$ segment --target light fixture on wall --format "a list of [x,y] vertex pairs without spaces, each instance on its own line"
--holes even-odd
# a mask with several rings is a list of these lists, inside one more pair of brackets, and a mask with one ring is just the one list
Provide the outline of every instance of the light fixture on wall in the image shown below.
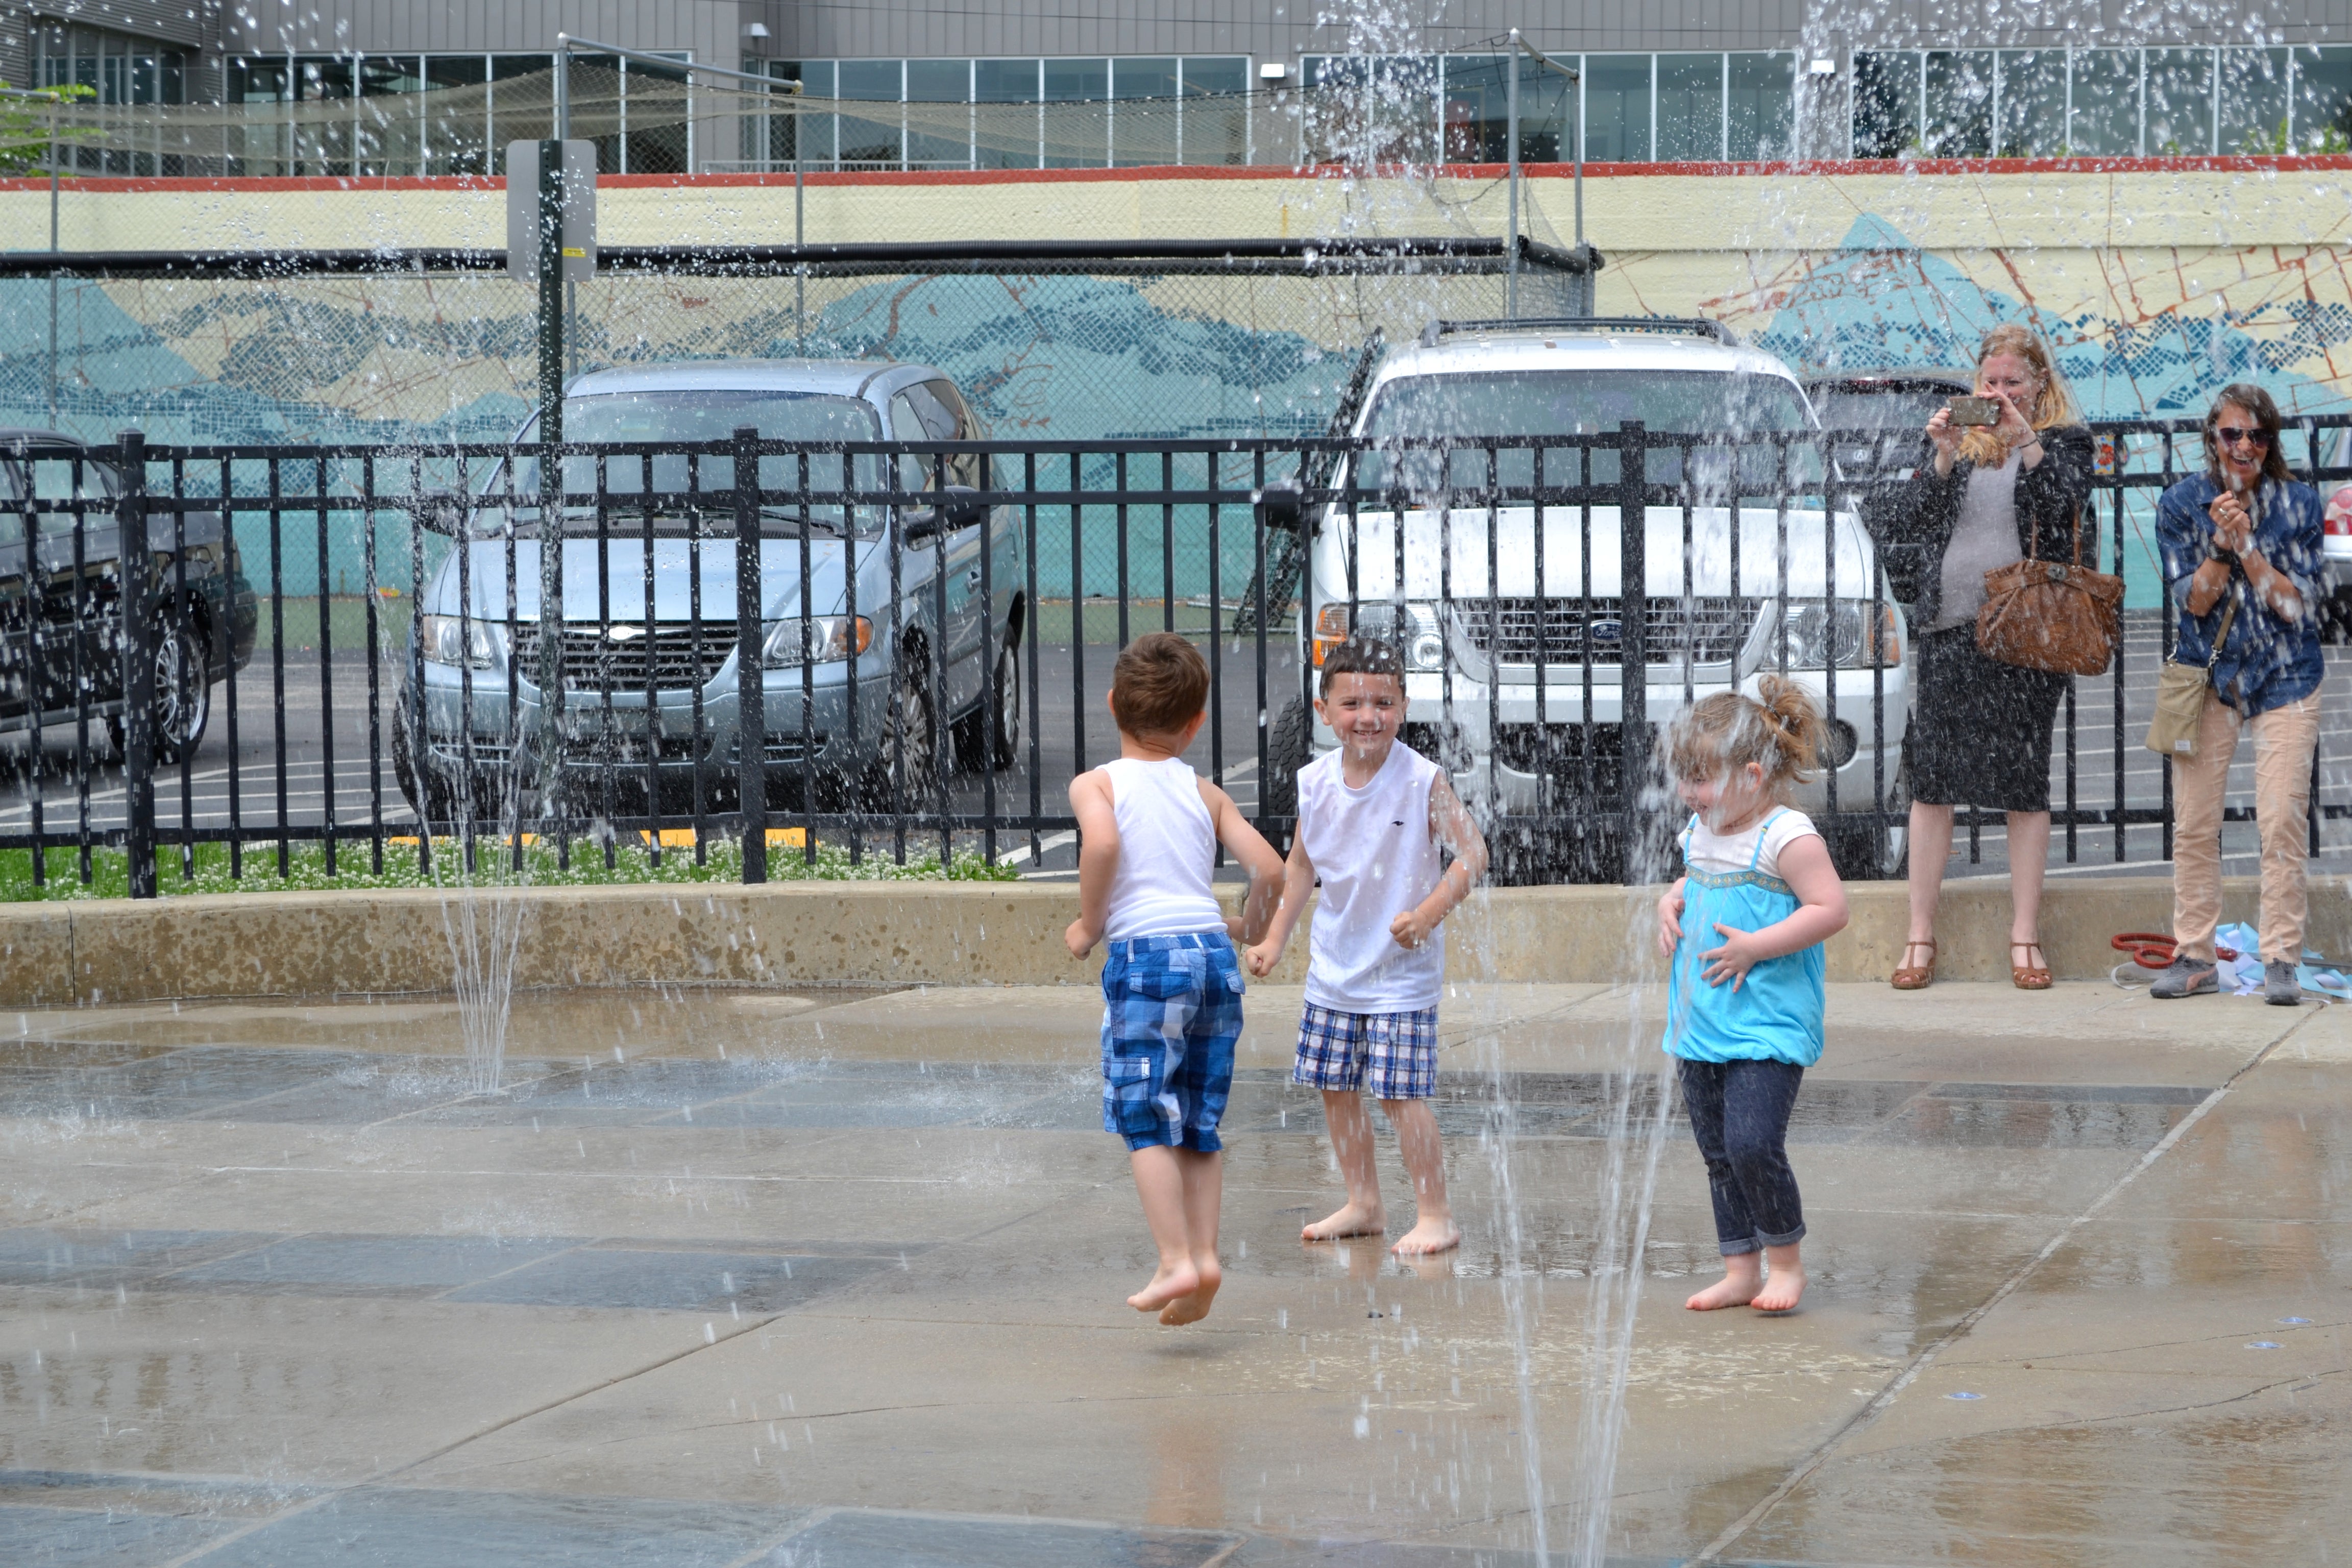
[[770,37],[770,32],[764,23],[754,21],[743,26],[742,34],[745,38],[757,40],[765,39]]
[[1288,76],[1288,68],[1286,63],[1272,61],[1260,64],[1258,73],[1261,81],[1278,82],[1283,80]]
[[1808,67],[1809,74],[1815,77],[1832,77],[1836,75],[1838,70],[1837,61],[1832,58],[1817,58],[1811,60]]

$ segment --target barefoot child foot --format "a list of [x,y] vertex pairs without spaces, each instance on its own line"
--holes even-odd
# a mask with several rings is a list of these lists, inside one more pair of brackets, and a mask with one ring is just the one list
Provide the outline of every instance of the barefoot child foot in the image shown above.
[[1694,813],[1680,840],[1687,871],[1658,902],[1659,941],[1671,954],[1666,1048],[1678,1061],[1678,1082],[1696,1141],[1706,1163],[1726,1276],[1687,1300],[1689,1310],[1705,1311],[1747,1304],[1765,1312],[1793,1310],[1805,1289],[1798,1246],[1805,1232],[1800,1193],[1786,1152],[1786,1131],[1805,1069],[1821,1057],[1825,997],[1822,942],[1847,923],[1846,898],[1823,840],[1809,819],[1782,804],[1789,786],[1812,766],[1822,721],[1802,688],[1769,675],[1759,684],[1761,702],[1737,692],[1717,693],[1696,704],[1675,721],[1667,747],[1679,794]]
[[1245,940],[1264,931],[1284,877],[1282,862],[1221,788],[1202,779],[1181,758],[1205,721],[1210,672],[1197,647],[1172,634],[1152,632],[1132,641],[1117,659],[1109,701],[1119,730],[1120,757],[1072,781],[1069,797],[1081,831],[1079,914],[1064,935],[1070,954],[1083,960],[1098,941],[1107,943],[1102,1036],[1105,1127],[1123,1138],[1160,1263],[1149,1284],[1127,1299],[1129,1306],[1173,1325],[1206,1316],[1222,1280],[1216,1248],[1223,1173],[1217,1124],[1230,1094],[1244,985],[1241,960],[1211,881],[1219,843],[1251,873],[1251,889],[1236,927]]
[[1334,1240],[1352,1237],[1382,1235],[1386,1229],[1383,1211],[1377,1203],[1367,1205],[1351,1199],[1325,1218],[1302,1226],[1301,1240],[1312,1242]]
[[1762,1284],[1760,1261],[1758,1255],[1751,1251],[1726,1258],[1726,1277],[1716,1284],[1689,1297],[1685,1303],[1687,1310],[1705,1311],[1748,1304],[1755,1296]]
[[1435,1089],[1438,1003],[1444,973],[1443,921],[1484,875],[1487,848],[1443,771],[1396,738],[1406,707],[1402,658],[1391,644],[1359,635],[1324,652],[1316,712],[1341,742],[1297,773],[1297,822],[1281,900],[1263,940],[1246,954],[1253,974],[1271,973],[1319,880],[1321,901],[1312,928],[1306,993],[1292,1081],[1320,1089],[1347,1203],[1301,1230],[1302,1241],[1316,1242],[1385,1233],[1370,1120],[1361,1094],[1368,1086],[1391,1121],[1416,1194],[1416,1225],[1391,1250],[1416,1257],[1452,1248],[1460,1239],[1447,1205],[1441,1142],[1429,1102]]
[[1764,1255],[1768,1274],[1761,1289],[1758,1290],[1749,1304],[1758,1311],[1779,1312],[1793,1310],[1801,1299],[1806,1284],[1806,1276],[1800,1260],[1798,1245],[1768,1247]]

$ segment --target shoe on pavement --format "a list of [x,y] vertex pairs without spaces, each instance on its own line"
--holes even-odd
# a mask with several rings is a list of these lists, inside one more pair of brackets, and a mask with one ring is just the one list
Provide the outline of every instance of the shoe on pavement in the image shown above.
[[2159,999],[2178,999],[2195,994],[2218,992],[2218,968],[2213,961],[2178,956],[2150,985],[2150,996]]
[[2302,991],[2295,963],[2285,961],[2273,961],[2265,963],[2265,1001],[2271,1005],[2300,1006]]

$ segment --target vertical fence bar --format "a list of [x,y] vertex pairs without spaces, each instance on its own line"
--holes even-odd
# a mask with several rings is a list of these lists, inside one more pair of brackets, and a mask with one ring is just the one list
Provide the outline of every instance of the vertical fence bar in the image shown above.
[[1081,458],[1075,452],[1069,455],[1069,487],[1073,499],[1070,506],[1071,658],[1071,677],[1074,709],[1073,736],[1074,749],[1073,774],[1087,772],[1087,709],[1084,680],[1084,598],[1082,510],[1076,498],[1081,488]]
[[762,613],[761,548],[757,504],[757,430],[742,426],[733,432],[733,468],[738,672],[739,785],[743,837],[742,882],[751,886],[767,882],[767,823],[764,769],[765,754],[764,692],[761,680],[761,626]]
[[127,664],[122,722],[129,892],[134,899],[152,899],[158,895],[154,818],[154,788],[156,676],[155,630],[146,520],[144,437],[131,430],[120,436],[121,489],[117,502],[119,605],[122,618],[121,642]]
[[289,875],[288,728],[286,716],[285,622],[282,522],[283,488],[282,458],[268,458],[268,524],[272,617],[272,686],[278,874],[282,881]]
[[943,868],[951,862],[951,838],[947,818],[946,773],[953,753],[950,726],[951,637],[955,627],[950,615],[947,552],[950,523],[948,512],[949,453],[941,449],[931,454],[933,482],[932,581],[934,611],[932,634],[927,640],[929,656],[930,777],[923,782],[923,803],[940,812],[940,863]]
[[1040,668],[1041,642],[1037,550],[1039,538],[1035,452],[1024,453],[1024,487],[1030,499],[1024,505],[1024,556],[1025,574],[1024,628],[1027,641],[1028,676],[1024,689],[1029,705],[1029,795],[1030,859],[1033,869],[1042,862],[1042,690]]
[[[1254,600],[1249,607],[1255,622],[1255,774],[1258,811],[1253,814],[1264,832],[1265,791],[1269,760],[1268,668],[1266,573],[1268,568],[1266,530],[1264,508],[1252,506],[1253,531]],[[1266,481],[1265,450],[1261,447],[1255,453],[1252,480],[1254,494],[1263,497]],[[1213,624],[1223,632],[1223,624],[1218,615],[1213,615]]]
[[[182,733],[173,739],[180,782],[180,837],[182,882],[194,881],[195,837],[193,820],[193,784],[194,753],[201,736],[191,730],[193,703],[197,693],[208,692],[210,667],[209,646],[199,647],[193,634],[192,611],[188,595],[185,461],[177,456],[172,459],[171,499],[173,505],[173,632],[176,643],[173,670],[176,686],[173,713]],[[192,672],[190,653],[194,655]]]
[[[856,645],[861,607],[858,594],[860,576],[855,521],[856,510],[850,500],[853,459],[845,451],[842,456],[840,528],[845,592],[845,611],[851,636],[852,654],[845,668],[847,756],[850,767],[857,767],[861,757],[861,679],[865,666],[865,651]],[[865,781],[854,775],[843,782],[851,813],[847,830],[849,860],[853,866],[863,865],[862,801],[857,798]],[[802,455],[803,499],[807,499],[809,458]],[[804,509],[803,527],[811,526]]]
[[[615,773],[624,733],[614,701],[611,583],[611,509],[609,479],[609,454],[597,453],[593,459],[597,595],[597,678],[598,694],[596,764],[600,806],[603,814],[603,855],[607,872],[616,868],[618,801]],[[699,474],[689,473],[689,488]],[[689,457],[689,468],[699,466]]]
[[337,874],[336,811],[333,737],[335,708],[332,693],[332,643],[327,465],[322,458],[318,466],[318,493],[315,511],[319,600],[320,738],[325,874],[331,879]]
[[378,549],[376,534],[376,455],[369,454],[362,458],[362,536],[363,580],[363,630],[366,668],[370,862],[372,875],[383,875],[384,841],[382,778],[382,726]]
[[[647,503],[641,510],[641,617],[646,652],[643,698],[646,713],[645,747],[648,865],[657,871],[662,862],[661,773],[664,730],[658,695],[662,647],[657,610],[654,507]],[[650,477],[641,460],[638,494],[650,501]]]
[[[805,450],[794,455],[800,525],[800,604],[803,629],[801,731],[802,740],[801,777],[803,864],[814,866],[817,851],[815,763],[817,748],[814,717],[815,661],[820,650],[814,644],[812,529],[809,455]],[[849,604],[844,633],[851,658],[844,675],[854,673],[857,641],[856,626],[854,551],[844,527],[843,571]]]
[[1641,803],[1648,756],[1646,583],[1647,439],[1643,421],[1622,422],[1619,434],[1620,609],[1620,723],[1622,774],[1621,782],[1625,881],[1636,879],[1642,868],[1636,836],[1642,832]]
[[[2119,637],[2112,689],[2112,736],[2114,786],[2113,858],[2120,865],[2126,859],[2127,805],[2126,770],[2126,665],[2127,655],[2127,637]],[[2111,554],[2112,571],[2119,579],[2124,571],[2122,491],[2119,487],[2113,491]]]
[[[692,666],[690,705],[691,731],[689,803],[696,866],[707,866],[706,784],[709,761],[704,699],[709,675],[706,663],[702,590],[702,524],[698,521],[688,531],[689,643]],[[640,468],[640,484],[645,493],[651,495],[650,460]],[[849,509],[845,501],[845,533]]]
[[1174,561],[1174,531],[1172,493],[1175,488],[1173,471],[1173,452],[1163,450],[1160,455],[1161,521],[1161,552],[1163,629],[1172,633],[1176,628],[1176,608],[1178,594]]
[[[422,519],[412,516],[409,531],[410,579],[410,626],[407,683],[410,699],[406,716],[410,773],[416,794],[415,809],[418,825],[419,876],[432,875],[432,825],[429,809],[430,739],[427,725],[422,609],[425,584]],[[421,484],[421,460],[412,465],[412,490]],[[233,771],[232,775],[232,810],[235,803]],[[236,740],[234,728],[231,736],[233,754]]]
[[48,626],[48,602],[53,574],[42,553],[42,531],[34,510],[34,485],[25,485],[17,502],[26,550],[26,612],[27,714],[31,779],[30,816],[32,842],[32,879],[35,889],[47,888],[45,796],[47,774],[44,720],[48,710],[48,679],[45,667],[43,644]]
[[[982,703],[977,724],[980,740],[979,755],[982,786],[982,854],[985,864],[992,868],[996,862],[998,825],[996,773],[1000,764],[999,739],[1003,727],[1003,700],[994,608],[994,560],[999,507],[991,500],[981,508],[981,657],[982,663]],[[996,490],[993,456],[983,453],[975,458],[981,490],[985,494]],[[1010,765],[1010,757],[1002,759],[1003,765]],[[855,619],[850,624],[854,638]]]
[[[457,820],[453,826],[460,840],[461,868],[468,877],[478,870],[477,826],[479,810],[478,793],[480,772],[476,739],[474,665],[471,636],[476,621],[472,553],[462,530],[455,542],[453,553],[457,569],[458,640],[456,655],[459,685],[457,756],[460,771],[457,787],[453,793]],[[430,737],[420,737],[428,750]]]
[[[1207,521],[1208,551],[1209,645],[1208,660],[1212,678],[1210,690],[1210,777],[1223,786],[1223,758],[1222,661],[1223,637],[1220,630],[1221,575],[1220,572],[1222,503],[1213,499],[1209,501]],[[1206,489],[1213,498],[1218,490],[1220,477],[1219,455],[1213,451],[1206,455]],[[1213,863],[1222,867],[1225,858],[1222,842],[1218,844]]]
[[[1123,450],[1115,454],[1115,486],[1119,497],[1115,508],[1118,589],[1117,603],[1118,645],[1123,649],[1130,640],[1129,614],[1130,567],[1129,563],[1129,510],[1126,496],[1129,487],[1128,453]],[[1173,584],[1164,582],[1162,595],[1164,603],[1172,605]]]

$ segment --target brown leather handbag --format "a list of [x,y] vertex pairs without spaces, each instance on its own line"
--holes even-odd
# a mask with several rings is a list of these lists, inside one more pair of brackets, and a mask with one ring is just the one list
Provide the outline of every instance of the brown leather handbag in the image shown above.
[[1986,600],[1979,613],[1975,637],[1979,649],[1989,658],[2017,667],[2079,676],[2095,676],[2107,671],[2119,643],[2124,579],[2083,566],[2079,515],[2074,524],[2074,558],[2072,563],[2042,561],[2036,553],[1985,573]]

